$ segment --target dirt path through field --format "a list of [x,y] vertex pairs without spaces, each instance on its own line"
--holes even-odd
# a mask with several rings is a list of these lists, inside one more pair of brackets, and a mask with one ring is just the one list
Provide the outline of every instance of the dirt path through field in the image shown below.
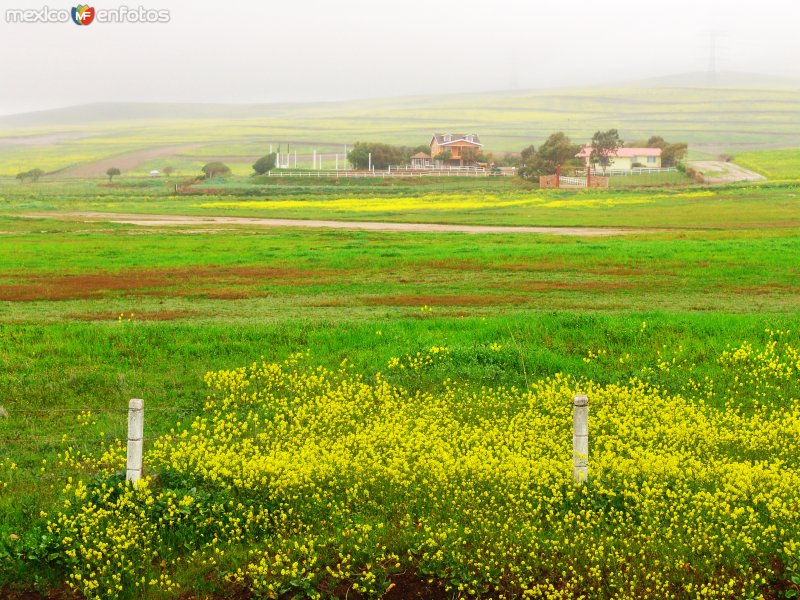
[[761,181],[767,179],[763,176],[733,163],[721,161],[693,161],[688,164],[694,169],[701,174],[705,183],[714,184],[719,184],[732,183],[742,181]]
[[56,173],[62,177],[87,177],[104,176],[109,168],[114,167],[119,168],[123,174],[137,167],[146,161],[154,158],[169,157],[184,151],[195,149],[203,144],[191,144],[189,145],[171,146],[147,149],[114,156],[90,163],[66,168]]
[[380,222],[318,220],[235,217],[134,214],[77,211],[73,212],[41,213],[22,215],[27,218],[105,222],[151,227],[205,226],[236,225],[263,227],[328,228],[330,229],[438,233],[497,234],[506,233],[526,233],[577,236],[604,236],[653,233],[649,230],[633,229],[585,227],[490,226],[422,223]]

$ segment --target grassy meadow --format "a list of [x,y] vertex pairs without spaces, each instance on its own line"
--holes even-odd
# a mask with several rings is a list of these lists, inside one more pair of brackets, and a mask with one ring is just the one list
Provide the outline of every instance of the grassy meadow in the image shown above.
[[[172,181],[122,177],[112,185],[90,178],[0,183],[0,404],[9,412],[0,422],[0,587],[4,597],[29,598],[32,592],[91,598],[259,597],[264,598],[483,598],[790,597],[800,581],[797,450],[800,353],[800,212],[797,181],[576,192],[535,189],[511,178],[347,180],[236,177],[202,183],[176,194]],[[182,227],[140,226],[80,217],[79,212],[172,214],[636,229],[645,233],[612,236],[341,231],[207,224]],[[136,488],[122,484],[127,399],[145,398],[145,483]],[[588,392],[591,406],[590,480],[582,487],[571,484],[571,397]]]
[[800,180],[800,149],[792,148],[775,150],[742,153],[735,156],[735,162],[744,167],[757,172],[772,180]]

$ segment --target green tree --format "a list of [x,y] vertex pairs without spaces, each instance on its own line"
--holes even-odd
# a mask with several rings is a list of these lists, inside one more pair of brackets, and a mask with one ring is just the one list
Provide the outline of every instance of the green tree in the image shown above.
[[121,170],[115,167],[110,167],[112,168],[107,169],[106,174],[109,178],[109,182],[113,182],[113,177],[121,175]]
[[276,153],[269,153],[256,161],[252,166],[252,167],[256,174],[262,175],[270,171],[275,168],[276,164]]
[[33,169],[27,173],[28,177],[30,178],[33,183],[38,182],[38,181],[45,173],[44,171],[38,168],[34,168],[36,169]]
[[574,143],[562,132],[557,132],[550,135],[537,151],[534,146],[529,146],[521,152],[519,175],[527,179],[535,179],[542,175],[554,174],[558,165],[576,165],[580,162],[574,157],[580,150],[580,146]]
[[686,156],[688,152],[688,144],[683,142],[674,143],[670,143],[660,136],[651,136],[645,145],[650,148],[660,148],[662,151],[661,158],[663,167],[673,167],[678,165]]
[[481,155],[480,151],[476,148],[467,147],[463,149],[461,158],[464,164],[468,166],[473,164],[478,161]]
[[22,183],[26,182],[25,181],[29,176],[29,172],[21,172],[16,175],[16,179],[20,181]]
[[216,161],[208,163],[202,167],[202,171],[207,178],[219,177],[228,175],[232,172],[229,167],[221,162]]
[[688,143],[676,143],[668,144],[662,151],[662,166],[667,167],[675,167],[682,163],[688,153]]
[[168,165],[162,169],[162,171],[167,177],[171,176],[174,172],[174,168],[172,166]]
[[592,138],[591,147],[590,162],[599,164],[604,170],[611,164],[612,158],[616,153],[618,149],[622,147],[624,143],[620,138],[617,129],[610,129],[606,131],[596,131]]
[[404,162],[407,150],[401,147],[393,146],[381,143],[361,142],[356,142],[347,156],[348,161],[357,169],[368,169],[370,162],[370,153],[373,168],[382,170],[387,168],[391,165],[396,165]]
[[449,149],[441,152],[433,157],[433,160],[439,162],[446,163],[452,160],[452,154]]

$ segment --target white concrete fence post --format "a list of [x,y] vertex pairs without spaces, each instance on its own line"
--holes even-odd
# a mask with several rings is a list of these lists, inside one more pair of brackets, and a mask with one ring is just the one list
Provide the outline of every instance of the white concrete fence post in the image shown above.
[[589,443],[588,420],[588,397],[584,394],[574,395],[573,402],[573,476],[575,483],[581,485],[588,479],[588,461]]
[[142,399],[132,399],[129,401],[128,418],[127,464],[126,480],[134,482],[138,481],[141,477],[142,471],[143,447],[144,409]]

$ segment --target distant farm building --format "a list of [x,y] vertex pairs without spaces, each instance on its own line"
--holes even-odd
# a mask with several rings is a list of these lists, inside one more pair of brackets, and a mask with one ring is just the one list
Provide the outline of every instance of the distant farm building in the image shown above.
[[476,134],[436,133],[432,137],[430,144],[431,151],[430,156],[432,160],[437,160],[437,156],[448,151],[450,152],[450,159],[444,162],[449,165],[462,166],[468,166],[475,163],[475,157],[480,153],[483,146]]
[[149,176],[152,177],[158,177],[160,176],[160,172],[157,170],[152,170],[149,172]]
[[410,157],[411,167],[415,169],[422,169],[431,167],[432,161],[430,155],[423,152],[419,152]]
[[[617,170],[630,170],[635,167],[656,168],[661,168],[661,156],[662,150],[659,148],[627,148],[623,147],[618,149],[615,153],[609,156],[609,162],[608,169]],[[587,146],[582,148],[580,152],[576,154],[576,158],[583,159],[585,166],[590,166],[592,148]]]

